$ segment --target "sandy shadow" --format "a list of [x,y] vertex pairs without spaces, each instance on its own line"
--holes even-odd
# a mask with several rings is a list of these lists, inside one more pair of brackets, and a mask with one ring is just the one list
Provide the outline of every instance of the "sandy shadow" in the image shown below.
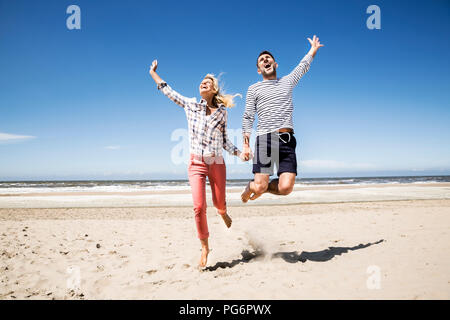
[[[372,243],[362,244],[352,247],[330,247],[321,251],[311,252],[302,251],[301,253],[295,252],[278,252],[273,254],[271,258],[280,258],[289,263],[295,263],[300,262],[305,263],[306,261],[323,262],[329,261],[337,255],[340,255],[347,252],[366,248],[373,245],[386,241],[382,239]],[[206,267],[203,271],[214,271],[220,268],[231,268],[241,263],[247,263],[256,258],[265,256],[265,253],[261,251],[256,251],[252,253],[246,250],[241,252],[242,258],[233,260],[230,262],[217,262],[214,266]]]
[[247,250],[243,250],[241,253],[242,257],[241,259],[235,259],[230,262],[218,262],[213,266],[208,267],[204,268],[204,271],[214,271],[218,269],[219,268],[231,268],[241,263],[247,263],[253,259],[259,257],[263,257],[264,255],[265,254],[261,251],[256,251],[252,253]]
[[361,249],[366,248],[372,245],[378,244],[384,241],[383,239],[373,243],[362,244],[352,247],[330,247],[324,250],[315,252],[308,252],[304,251],[299,254],[298,252],[280,252],[276,253],[271,257],[280,257],[285,261],[289,263],[294,263],[301,262],[305,263],[307,261],[323,262],[328,261],[335,257],[336,255],[340,255],[347,252]]

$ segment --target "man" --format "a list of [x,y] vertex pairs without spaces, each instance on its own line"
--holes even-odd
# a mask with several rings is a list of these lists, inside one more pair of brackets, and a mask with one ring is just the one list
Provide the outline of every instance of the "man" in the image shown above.
[[[295,151],[296,141],[294,134],[292,116],[293,111],[292,92],[299,80],[309,69],[311,63],[319,48],[323,46],[320,42],[318,37],[314,35],[313,39],[307,38],[312,47],[295,69],[289,74],[281,78],[277,78],[276,70],[278,66],[272,54],[267,51],[261,52],[257,60],[257,72],[262,75],[263,80],[250,86],[247,93],[245,110],[242,123],[244,144],[244,159],[250,158],[252,153],[249,144],[250,136],[253,125],[255,114],[258,114],[257,134],[255,148],[255,154],[253,165],[254,180],[249,182],[241,196],[242,201],[254,200],[266,192],[278,195],[287,195],[292,192],[297,172],[297,163]],[[272,174],[275,163],[278,170],[277,174],[278,178],[269,182],[269,178]]]

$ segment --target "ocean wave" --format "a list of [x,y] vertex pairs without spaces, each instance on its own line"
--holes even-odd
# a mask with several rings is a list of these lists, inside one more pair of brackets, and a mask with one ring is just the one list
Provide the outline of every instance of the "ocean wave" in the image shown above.
[[[0,194],[46,193],[70,193],[93,192],[121,192],[125,193],[130,192],[157,191],[173,191],[190,190],[189,182],[186,180],[150,180],[128,181],[118,180],[116,181],[20,181],[0,182]],[[334,178],[304,178],[296,180],[295,187],[304,188],[314,186],[335,186],[352,185],[356,186],[361,185],[388,184],[402,184],[409,183],[414,184],[435,183],[450,182],[450,176],[418,176],[416,177],[356,177]],[[237,189],[245,187],[249,180],[247,179],[229,179],[227,182],[227,189]]]

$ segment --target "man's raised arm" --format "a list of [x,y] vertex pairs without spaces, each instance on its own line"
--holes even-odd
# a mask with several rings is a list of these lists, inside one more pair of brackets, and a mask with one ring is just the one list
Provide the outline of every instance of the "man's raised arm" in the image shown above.
[[309,51],[295,68],[291,73],[287,76],[293,86],[297,85],[298,82],[309,69],[312,61],[317,52],[319,48],[325,46],[322,44],[320,44],[319,38],[314,35],[313,39],[307,38],[311,45],[311,47]]

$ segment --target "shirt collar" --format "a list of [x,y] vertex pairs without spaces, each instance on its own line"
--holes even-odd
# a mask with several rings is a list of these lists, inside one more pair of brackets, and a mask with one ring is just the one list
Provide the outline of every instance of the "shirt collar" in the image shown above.
[[[204,99],[202,97],[199,103],[200,104],[201,104],[205,109],[207,105],[207,101]],[[218,109],[223,109],[226,107],[222,104],[219,104]]]

